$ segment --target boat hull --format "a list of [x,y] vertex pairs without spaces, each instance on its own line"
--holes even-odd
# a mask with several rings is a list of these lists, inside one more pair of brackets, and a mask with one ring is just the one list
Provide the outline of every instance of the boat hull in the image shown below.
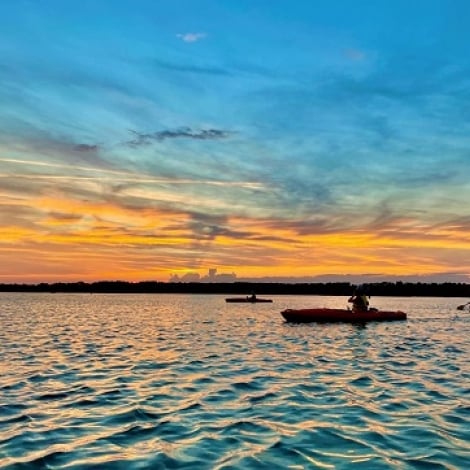
[[274,302],[270,299],[266,299],[258,298],[254,299],[246,298],[227,298],[224,300],[228,303],[270,303]]
[[286,321],[298,323],[317,322],[325,323],[336,322],[359,323],[374,321],[398,321],[407,319],[407,313],[400,311],[382,311],[373,309],[362,312],[352,312],[351,310],[323,308],[315,308],[311,309],[288,309],[281,312]]

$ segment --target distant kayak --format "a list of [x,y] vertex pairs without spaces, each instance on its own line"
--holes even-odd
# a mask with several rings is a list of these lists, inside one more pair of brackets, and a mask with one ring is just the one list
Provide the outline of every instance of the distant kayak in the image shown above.
[[270,299],[257,298],[245,297],[240,297],[238,298],[226,298],[225,301],[229,303],[271,303],[274,301]]
[[342,309],[320,308],[315,308],[311,309],[288,309],[281,312],[286,321],[299,323],[314,322],[346,322],[350,323],[374,321],[394,321],[407,319],[407,313],[400,311],[383,311],[372,309],[362,312],[353,312],[350,310]]

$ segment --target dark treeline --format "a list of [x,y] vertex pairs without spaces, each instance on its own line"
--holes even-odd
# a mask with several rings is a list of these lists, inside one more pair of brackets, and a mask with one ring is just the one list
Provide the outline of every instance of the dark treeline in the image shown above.
[[[0,284],[0,291],[7,292],[97,293],[163,293],[206,294],[234,294],[247,295],[254,292],[258,295],[328,295],[347,296],[351,295],[354,289],[354,285],[346,282],[326,283],[259,283],[245,282],[223,283],[180,283],[148,281],[134,283],[122,281],[100,281],[91,283],[80,282],[72,283],[8,284]],[[470,284],[462,283],[409,283],[408,282],[384,282],[367,284],[370,296],[412,296],[435,297],[470,297]]]

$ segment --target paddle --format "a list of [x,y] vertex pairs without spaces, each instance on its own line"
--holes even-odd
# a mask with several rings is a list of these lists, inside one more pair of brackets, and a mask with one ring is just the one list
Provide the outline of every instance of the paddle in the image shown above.
[[466,302],[468,303],[460,305],[457,308],[457,310],[464,310],[467,305],[470,305],[470,302]]

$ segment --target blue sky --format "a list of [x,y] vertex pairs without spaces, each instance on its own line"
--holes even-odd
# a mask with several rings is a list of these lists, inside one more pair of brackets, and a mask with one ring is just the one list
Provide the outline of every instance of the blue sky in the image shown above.
[[[0,255],[8,265],[0,275],[0,280],[76,280],[103,277],[167,279],[170,274],[205,273],[210,267],[242,277],[345,275],[376,274],[382,276],[437,275],[444,279],[468,279],[470,268],[470,31],[470,3],[463,1],[152,1],[4,1],[0,4],[0,190],[3,197],[0,206],[3,234]],[[24,253],[21,262],[11,260],[12,246]],[[78,263],[73,253],[90,258],[89,264]],[[97,274],[96,265],[108,264],[113,267]]]

